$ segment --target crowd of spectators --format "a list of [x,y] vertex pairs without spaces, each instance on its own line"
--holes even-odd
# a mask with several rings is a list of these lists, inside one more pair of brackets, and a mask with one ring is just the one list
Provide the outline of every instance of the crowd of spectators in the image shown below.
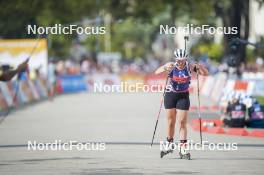
[[55,68],[57,75],[62,75],[69,74],[67,75],[79,74],[94,75],[92,74],[113,73],[119,74],[128,73],[133,73],[144,74],[153,72],[161,63],[160,62],[156,60],[148,61],[144,61],[140,59],[136,60],[137,61],[124,60],[119,62],[113,61],[106,63],[99,63],[99,62],[92,59],[87,58],[80,61],[76,61],[72,59],[63,59],[49,62],[49,66],[51,64],[55,65]]
[[[92,75],[95,74],[109,73],[122,74],[127,73],[144,74],[153,73],[155,69],[156,69],[165,62],[157,59],[149,58],[151,59],[143,59],[139,58],[133,59],[121,59],[120,61],[114,60],[107,62],[101,62],[95,59],[91,58],[84,58],[79,61],[72,59],[50,59],[53,61],[49,61],[49,64],[53,64],[55,66],[56,74],[61,75],[69,74],[67,75],[80,74]],[[234,69],[235,74],[235,68],[228,67],[227,65],[223,64],[218,65],[211,62],[210,59],[202,60],[204,59],[199,59],[202,64],[205,64],[211,74],[214,74],[218,72],[230,72],[229,68],[230,69]],[[240,71],[245,72],[245,71],[249,72],[253,72],[264,71],[263,59],[258,59],[256,64],[250,63],[246,65],[242,64],[240,69]]]

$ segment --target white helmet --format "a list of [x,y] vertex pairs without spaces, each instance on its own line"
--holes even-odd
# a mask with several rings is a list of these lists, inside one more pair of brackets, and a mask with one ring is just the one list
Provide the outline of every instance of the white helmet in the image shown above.
[[188,55],[186,51],[187,50],[180,49],[178,49],[174,51],[174,55],[176,60],[182,60],[187,59]]

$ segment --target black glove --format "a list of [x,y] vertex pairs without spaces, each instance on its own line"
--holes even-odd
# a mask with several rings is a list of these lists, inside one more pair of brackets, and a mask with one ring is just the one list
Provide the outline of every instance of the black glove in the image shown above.
[[194,67],[194,72],[196,72],[197,73],[199,69],[198,65],[196,63]]

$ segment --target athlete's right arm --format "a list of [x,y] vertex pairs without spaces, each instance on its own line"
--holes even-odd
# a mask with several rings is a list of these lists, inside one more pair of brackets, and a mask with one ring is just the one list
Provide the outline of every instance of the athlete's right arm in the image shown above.
[[155,74],[159,74],[163,72],[169,72],[167,73],[171,72],[172,68],[173,70],[174,64],[173,62],[169,62],[165,64],[164,65],[159,67],[155,72]]

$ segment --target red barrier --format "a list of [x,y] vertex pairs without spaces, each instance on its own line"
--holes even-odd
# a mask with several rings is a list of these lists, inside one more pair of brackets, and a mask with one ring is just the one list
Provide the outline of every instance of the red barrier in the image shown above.
[[248,82],[240,81],[236,81],[234,86],[234,90],[245,90],[246,91],[248,86]]
[[205,111],[209,109],[209,107],[207,106],[201,106],[200,109],[201,111]]
[[229,128],[226,133],[230,135],[247,136],[249,134],[247,130],[243,128]]
[[[202,126],[206,126],[207,124],[211,125],[212,122],[213,124],[213,126],[221,126],[222,125],[222,121],[217,119],[202,119]],[[191,125],[199,125],[199,119],[194,119],[191,121]]]
[[[198,125],[191,125],[192,129],[196,131],[200,131],[200,126]],[[204,133],[207,129],[207,127],[203,126],[201,128],[202,133],[203,131]]]
[[[201,106],[200,109],[202,111],[219,111],[220,109],[220,107],[218,106]],[[198,106],[190,106],[189,111],[193,111],[198,110]]]
[[[203,120],[202,121],[202,128],[201,128],[203,132],[215,134],[223,134],[241,136],[248,136],[255,137],[264,138],[264,129],[253,129],[252,132],[248,132],[247,129],[243,128],[228,128],[226,132],[225,129],[220,126],[222,126],[222,122],[221,120],[213,119],[205,119]],[[193,119],[192,121],[191,119],[190,125],[193,130],[198,131],[200,130],[199,119]],[[215,126],[212,126],[212,122],[213,124]]]
[[189,110],[192,110],[193,111],[198,109],[198,107],[196,106],[191,106]]
[[220,134],[224,134],[225,132],[225,130],[220,126],[216,126],[218,127],[208,127],[206,131],[207,133]]
[[210,109],[215,111],[220,110],[220,107],[218,106],[211,106]]
[[264,137],[264,129],[254,129],[253,131],[248,134],[248,136],[259,137]]

